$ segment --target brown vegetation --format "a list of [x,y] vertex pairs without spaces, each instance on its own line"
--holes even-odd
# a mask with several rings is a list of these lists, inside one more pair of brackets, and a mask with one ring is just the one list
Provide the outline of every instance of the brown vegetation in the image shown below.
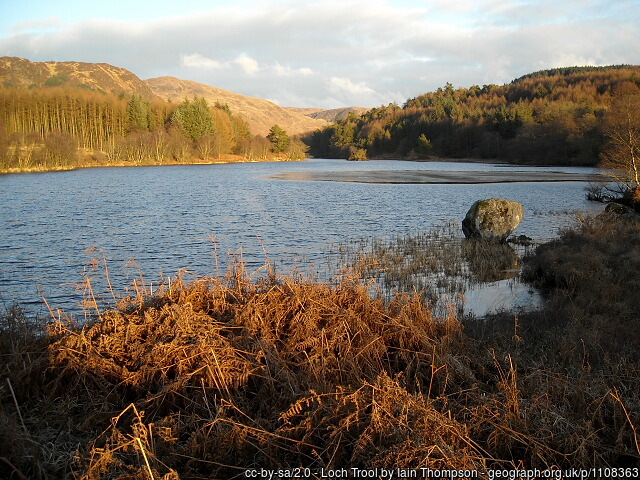
[[639,467],[640,453],[636,428],[640,423],[640,373],[634,348],[619,338],[631,338],[637,310],[635,262],[640,258],[637,223],[617,224],[596,220],[542,248],[531,263],[531,277],[554,289],[552,310],[515,317],[509,314],[463,325],[452,308],[437,316],[417,295],[399,293],[387,301],[371,295],[371,284],[345,277],[334,285],[269,274],[257,280],[238,266],[225,277],[173,282],[151,295],[141,290],[109,311],[96,308],[94,323],[78,326],[61,315],[43,330],[14,308],[4,314],[0,338],[3,382],[0,386],[0,463],[17,478],[240,478],[247,468],[310,468],[310,479],[318,476],[321,468],[445,468],[487,470],[493,468],[546,468]]
[[347,117],[348,113],[354,113],[357,115],[363,114],[369,110],[368,108],[360,107],[347,107],[331,109],[311,108],[285,107],[286,109],[294,112],[301,113],[312,118],[317,119],[324,120],[328,122],[334,122]]
[[421,159],[433,157],[456,158],[484,158],[505,160],[513,163],[591,165],[598,163],[603,142],[602,135],[609,110],[624,84],[638,95],[640,68],[636,66],[613,67],[577,67],[545,72],[518,79],[507,85],[487,85],[456,89],[449,83],[443,88],[407,100],[402,107],[394,104],[372,109],[361,115],[351,114],[318,132],[308,135],[307,140],[313,156],[329,158],[348,158],[354,149],[369,158],[400,158]]
[[538,248],[536,255],[526,260],[523,273],[524,278],[535,286],[550,292],[550,311],[557,311],[556,328],[565,331],[564,335],[573,336],[573,342],[584,341],[583,353],[593,362],[600,362],[612,357],[635,361],[640,360],[637,347],[640,342],[640,331],[638,327],[640,304],[638,292],[640,288],[640,225],[637,215],[627,216],[611,212],[603,214],[597,218],[585,217],[577,229],[565,231],[560,238]]
[[131,72],[123,68],[103,63],[68,62],[32,62],[26,59],[14,57],[0,57],[0,83],[7,88],[32,88],[42,86],[62,86],[78,88],[85,90],[93,90],[116,95],[123,94],[129,95],[136,94],[150,100],[154,95],[149,85],[144,81]]

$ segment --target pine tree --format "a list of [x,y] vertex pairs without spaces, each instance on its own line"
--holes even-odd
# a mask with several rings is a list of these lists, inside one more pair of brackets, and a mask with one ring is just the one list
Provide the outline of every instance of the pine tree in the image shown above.
[[128,126],[128,132],[139,131],[147,131],[150,126],[150,107],[149,102],[144,101],[141,96],[137,94],[133,94],[132,97],[127,106]]
[[197,98],[192,101],[186,100],[176,109],[171,118],[172,123],[176,125],[182,134],[194,142],[198,141],[203,135],[214,135],[216,130],[212,114],[206,101],[204,98]]
[[275,153],[280,153],[285,151],[289,147],[290,143],[290,139],[287,133],[280,126],[276,124],[271,128],[267,138],[272,144],[272,151]]

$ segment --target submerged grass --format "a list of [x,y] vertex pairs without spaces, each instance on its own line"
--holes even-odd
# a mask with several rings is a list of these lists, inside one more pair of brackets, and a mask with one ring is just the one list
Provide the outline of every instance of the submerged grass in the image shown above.
[[[372,295],[370,281],[345,274],[336,285],[269,273],[255,280],[239,264],[223,278],[202,278],[189,282],[179,280],[119,301],[117,308],[97,309],[95,321],[81,326],[62,316],[49,324],[31,322],[16,306],[1,317],[0,350],[3,382],[0,386],[0,463],[12,478],[147,478],[160,479],[243,478],[247,468],[284,469],[309,468],[310,478],[318,478],[321,468],[468,469],[483,473],[496,468],[581,468],[640,465],[637,428],[640,423],[640,370],[633,349],[616,340],[637,322],[634,272],[625,269],[640,252],[636,226],[626,225],[609,235],[610,227],[595,222],[577,232],[566,232],[555,246],[541,247],[530,262],[533,279],[549,285],[555,295],[554,309],[520,316],[508,315],[462,324],[454,306],[436,314],[420,293],[395,293],[388,298]],[[581,273],[586,257],[559,255],[557,250],[591,240],[605,244],[582,249],[589,259],[598,252],[611,274],[603,285],[587,286],[593,275]],[[583,299],[621,275],[631,277],[607,288],[601,308],[614,298],[615,318]],[[614,242],[629,256],[622,261],[607,257],[621,254]]]
[[531,239],[516,241],[511,244],[496,242],[465,240],[460,236],[459,223],[449,223],[424,232],[402,235],[386,240],[373,237],[336,245],[329,254],[330,262],[336,270],[344,268],[347,272],[375,285],[375,289],[372,293],[388,300],[399,292],[415,292],[435,310],[440,313],[454,304],[460,312],[464,303],[464,296],[468,289],[476,285],[518,277],[521,265],[520,256],[528,254],[535,249]]

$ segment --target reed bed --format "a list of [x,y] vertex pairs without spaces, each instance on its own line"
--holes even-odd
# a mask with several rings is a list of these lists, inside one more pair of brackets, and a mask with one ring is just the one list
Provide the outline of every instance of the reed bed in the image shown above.
[[335,245],[328,253],[329,263],[335,272],[340,273],[341,268],[375,286],[371,294],[390,300],[399,292],[415,292],[438,313],[445,311],[452,305],[462,312],[465,294],[471,286],[513,278],[517,280],[521,266],[520,257],[531,253],[536,245],[530,239],[508,243],[467,240],[461,237],[459,223],[450,222],[418,233],[399,235],[389,240],[373,237],[354,240]]
[[372,284],[353,274],[331,284],[268,272],[256,279],[237,264],[222,278],[177,279],[150,292],[140,287],[134,296],[120,300],[116,308],[96,309],[94,321],[81,325],[59,313],[52,322],[28,319],[17,306],[1,316],[0,349],[3,382],[0,386],[0,464],[11,478],[144,479],[244,478],[248,469],[285,469],[318,479],[323,470],[361,468],[470,470],[485,476],[490,469],[626,467],[639,466],[640,372],[635,357],[613,352],[594,363],[574,350],[589,351],[591,337],[579,346],[574,335],[556,336],[558,326],[549,312],[463,325],[453,305],[437,314],[418,292],[397,292],[389,299],[372,294]]

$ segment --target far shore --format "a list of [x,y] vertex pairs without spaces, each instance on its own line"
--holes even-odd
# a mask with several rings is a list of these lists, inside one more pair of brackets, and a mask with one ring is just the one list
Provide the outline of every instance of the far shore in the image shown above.
[[[388,172],[336,173],[325,172],[303,173],[285,173],[279,174],[273,177],[282,180],[359,182],[364,183],[407,183],[430,184],[455,183],[477,184],[484,183],[528,182],[582,181],[601,181],[603,176],[596,174],[571,174],[560,172],[506,172],[502,173],[480,172],[460,172],[426,171],[420,172],[398,171],[386,171]],[[146,163],[116,162],[112,163],[90,162],[80,163],[76,165],[56,166],[35,165],[28,167],[0,168],[0,175],[8,174],[58,172],[94,168],[127,167],[179,166],[190,165],[210,165],[240,163],[280,162],[313,160],[314,158],[293,159],[289,157],[272,155],[265,158],[248,158],[241,155],[226,154],[218,158],[207,160],[199,159],[185,162],[167,161],[160,163]],[[439,157],[419,158],[379,157],[366,160],[405,161],[423,163],[464,163],[493,164],[516,167],[563,167],[567,165],[526,165],[510,163],[504,160],[475,158],[451,158]]]
[[94,168],[129,167],[145,167],[168,166],[205,165],[240,163],[278,162],[289,161],[301,161],[292,159],[288,157],[276,156],[272,156],[265,158],[249,158],[239,155],[234,155],[228,154],[215,159],[207,160],[209,161],[199,160],[184,162],[169,161],[160,163],[134,163],[128,162],[106,163],[100,163],[96,162],[65,166],[49,166],[37,165],[29,167],[20,167],[0,169],[0,175],[5,174],[32,173],[58,172]]

